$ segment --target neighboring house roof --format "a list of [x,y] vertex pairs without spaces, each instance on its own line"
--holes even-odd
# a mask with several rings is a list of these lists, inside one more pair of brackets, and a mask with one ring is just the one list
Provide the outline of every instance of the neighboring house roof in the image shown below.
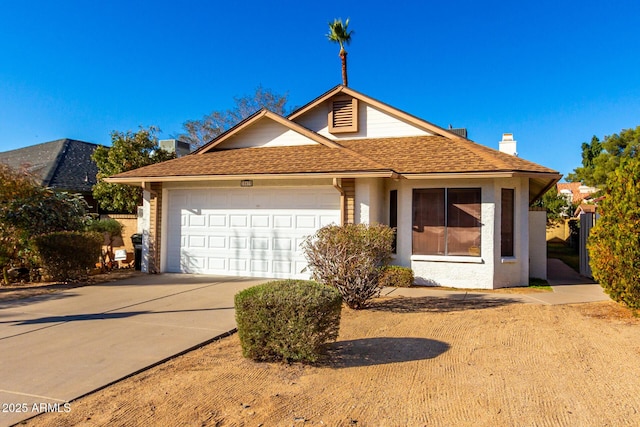
[[[479,177],[524,175],[530,178],[530,201],[537,199],[561,177],[558,172],[523,159],[486,147],[343,86],[338,86],[294,112],[286,118],[264,110],[255,113],[188,156],[122,173],[109,178],[108,181],[141,185],[146,182],[160,181],[192,181],[210,179],[228,179],[270,175],[297,176],[329,175],[333,177],[364,176],[419,178],[435,178],[460,176]],[[354,137],[348,134],[328,135],[325,128],[315,132],[297,122],[314,123],[308,120],[311,113],[319,118],[328,111],[326,104],[335,96],[352,96],[369,106],[411,127],[417,135],[398,137],[371,137],[361,132]],[[284,135],[288,138],[286,144],[276,140]],[[255,135],[267,135],[272,138],[262,138]],[[315,122],[316,130],[321,122]]]
[[35,177],[43,186],[78,192],[89,192],[96,183],[97,167],[91,156],[98,145],[91,143],[70,139],[57,140],[5,152],[0,152],[0,162],[4,163],[15,169],[23,168]]
[[586,186],[579,182],[572,182],[568,183],[558,183],[557,188],[558,194],[567,195],[571,194],[572,203],[577,204],[586,199],[590,198],[590,195],[598,191],[598,188],[590,187]]

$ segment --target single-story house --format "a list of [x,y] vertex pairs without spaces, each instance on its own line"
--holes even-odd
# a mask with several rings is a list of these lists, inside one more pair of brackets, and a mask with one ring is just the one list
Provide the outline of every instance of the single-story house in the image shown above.
[[98,171],[97,165],[91,158],[98,145],[82,141],[65,138],[8,151],[0,152],[0,163],[4,163],[15,169],[24,169],[35,178],[40,185],[53,188],[59,191],[64,191],[81,194],[87,202],[92,212],[98,212],[98,206],[92,195],[92,188],[97,182],[96,176]]
[[[262,109],[189,155],[115,175],[107,181],[140,186],[144,189],[143,270],[150,272],[177,272],[281,278],[310,277],[299,245],[322,226],[333,223],[382,223],[398,229],[394,264],[412,267],[418,284],[481,288],[527,285],[530,273],[529,206],[562,177],[557,171],[487,147],[344,86],[337,86],[285,117]],[[539,232],[544,236],[544,224]]]

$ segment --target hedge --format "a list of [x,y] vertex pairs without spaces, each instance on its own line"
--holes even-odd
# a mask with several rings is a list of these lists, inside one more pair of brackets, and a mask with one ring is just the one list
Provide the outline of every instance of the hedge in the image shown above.
[[57,232],[36,236],[32,241],[32,246],[41,262],[46,273],[53,281],[73,281],[86,276],[88,271],[99,262],[102,245],[104,238],[102,234],[97,232]]

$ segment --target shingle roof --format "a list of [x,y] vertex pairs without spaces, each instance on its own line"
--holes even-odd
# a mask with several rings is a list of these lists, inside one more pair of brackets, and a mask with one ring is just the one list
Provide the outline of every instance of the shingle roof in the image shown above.
[[138,178],[192,176],[231,175],[275,174],[320,173],[333,173],[363,171],[383,171],[387,169],[376,162],[344,149],[340,148],[332,148],[318,144],[312,145],[250,148],[216,151],[190,155],[115,175],[114,178]]
[[287,146],[233,149],[195,154],[115,175],[114,178],[140,178],[194,176],[317,173],[363,172],[384,172],[406,174],[492,172],[509,171],[543,173],[555,173],[555,171],[536,164],[463,139],[455,140],[433,136],[369,139],[339,141],[342,147],[332,148],[322,145]]
[[91,159],[92,154],[98,146],[91,143],[69,139],[58,140],[0,153],[0,161],[14,168],[24,168],[38,179],[42,185],[60,189],[81,192],[90,192],[92,187],[96,182],[97,166]]
[[340,141],[340,144],[382,164],[400,174],[455,173],[511,171],[528,172],[555,173],[555,171],[526,160],[510,155],[464,139],[451,139],[438,136],[422,136],[414,137],[349,140]]

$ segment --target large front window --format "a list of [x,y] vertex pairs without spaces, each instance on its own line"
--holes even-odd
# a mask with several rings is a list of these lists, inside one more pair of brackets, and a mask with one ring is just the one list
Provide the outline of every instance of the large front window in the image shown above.
[[481,188],[435,188],[431,189],[413,189],[413,205],[412,242],[414,255],[480,256],[481,216]]

